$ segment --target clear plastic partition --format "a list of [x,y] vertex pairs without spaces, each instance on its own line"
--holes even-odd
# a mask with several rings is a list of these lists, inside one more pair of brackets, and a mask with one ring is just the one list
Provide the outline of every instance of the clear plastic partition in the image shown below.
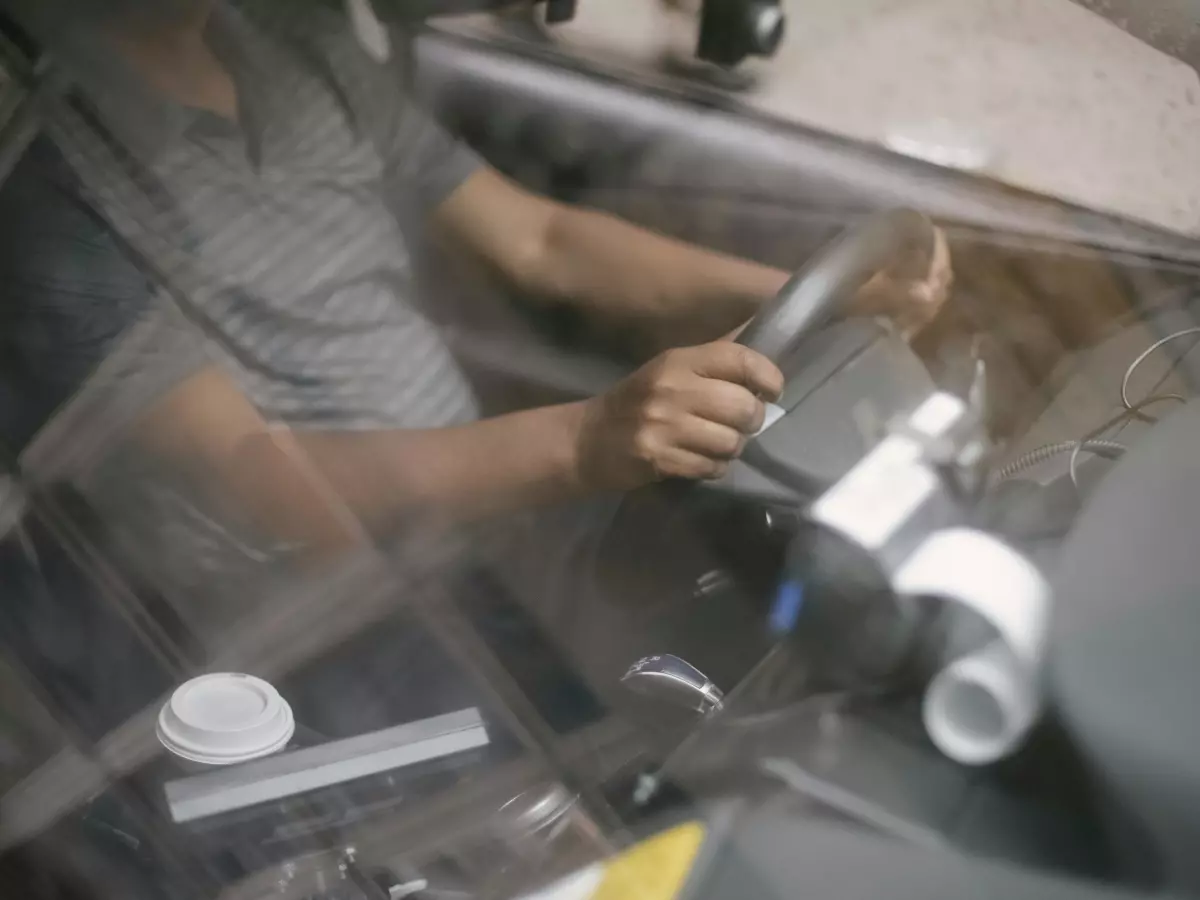
[[[1053,582],[1063,542],[1120,461],[1196,391],[1195,180],[1170,167],[1195,136],[1194,71],[1076,4],[1050,15],[1085,20],[1090,52],[1145,62],[1173,149],[1123,155],[1103,134],[1086,160],[1039,114],[1033,150],[990,121],[987,165],[953,165],[928,150],[963,151],[964,130],[928,131],[897,145],[895,115],[925,109],[900,88],[887,111],[860,100],[879,72],[858,73],[841,94],[784,96],[825,77],[817,42],[868,21],[935,46],[946,28],[979,29],[999,15],[986,4],[876,4],[843,22],[831,7],[795,39],[815,56],[793,79],[762,77],[753,96],[675,67],[598,63],[588,40],[598,0],[554,41],[477,20],[429,29],[391,28],[388,4],[277,2],[10,0],[0,4],[0,773],[0,893],[30,885],[28,896],[287,900],[516,897],[688,818],[721,823],[759,812],[1070,877],[1132,882],[1114,838],[1112,810],[1046,685],[1026,685],[1037,711],[1012,747],[983,764],[947,754],[923,716],[930,683],[952,663],[993,647],[995,621],[946,609],[932,576],[1000,558],[967,554],[915,574],[903,565],[932,530],[968,530],[1037,590]],[[480,424],[603,396],[649,357],[641,326],[664,322],[546,302],[546,282],[502,287],[495,263],[453,246],[465,185],[489,168],[506,186],[638,224],[640,241],[683,255],[691,243],[787,278],[883,209],[914,207],[938,228],[955,275],[945,306],[917,333],[869,316],[837,316],[778,361],[787,381],[776,424],[739,442],[728,476],[698,484],[655,476],[628,493],[537,482],[518,498],[494,485],[501,457],[520,480],[525,457]],[[836,497],[889,441],[910,443],[863,495],[912,508],[887,527],[891,507]],[[928,429],[919,412],[932,397],[952,403],[954,428]],[[850,546],[846,509],[888,538]],[[532,467],[555,435],[531,426],[522,440]],[[941,99],[944,108],[990,102],[985,92]],[[1056,50],[1029,39],[1038,72]],[[667,344],[700,343],[669,320]],[[446,462],[455,453],[476,460],[466,475]],[[506,208],[500,233],[524,227]],[[984,565],[964,579],[997,584]]]
[[[84,2],[59,11],[15,6],[6,25],[6,202],[6,264],[21,270],[5,310],[3,538],[3,807],[6,884],[31,886],[51,867],[62,890],[92,890],[96,896],[317,897],[460,896],[519,889],[604,854],[620,822],[599,787],[643,752],[635,730],[614,716],[602,682],[618,656],[583,670],[554,633],[532,598],[539,524],[517,515],[500,525],[449,518],[421,498],[419,472],[384,474],[386,453],[369,451],[377,472],[342,468],[341,445],[369,431],[466,422],[476,407],[471,390],[408,293],[421,233],[405,237],[405,214],[370,195],[369,181],[385,178],[388,130],[409,122],[350,125],[333,100],[370,62],[335,7],[218,12],[209,33],[244,90],[245,122],[171,102],[134,74],[123,41],[181,19]],[[413,355],[418,390],[373,383],[371,335],[347,336],[371,313],[398,343],[390,352]],[[331,119],[282,138],[327,145],[308,158],[277,142],[258,163],[256,141],[280,138],[247,124],[255,114],[286,122],[291,100]],[[306,305],[290,338],[262,319],[266,297]],[[274,164],[297,176],[299,191],[244,192]],[[286,68],[299,94],[256,82],[273,62]],[[324,342],[335,356],[317,379],[289,367],[323,355]],[[319,158],[339,183],[325,188],[304,171]],[[220,157],[238,157],[243,186],[231,184]],[[334,74],[310,60],[328,38]],[[330,282],[313,257],[344,261]],[[384,79],[404,71],[400,41]],[[367,310],[329,321],[339,302]],[[359,97],[381,119],[402,113]],[[450,142],[422,118],[425,141]],[[225,329],[259,316],[253,335]],[[21,265],[43,252],[47,265]]]

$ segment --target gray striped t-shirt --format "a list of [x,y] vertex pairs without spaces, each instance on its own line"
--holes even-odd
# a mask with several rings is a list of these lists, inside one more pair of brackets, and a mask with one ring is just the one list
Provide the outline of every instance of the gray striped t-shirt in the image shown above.
[[[100,411],[58,417],[62,423],[103,422],[111,430],[138,410],[116,410],[121,397],[154,398],[198,366],[215,360],[233,376],[266,418],[300,428],[343,429],[436,427],[471,420],[479,414],[472,389],[415,297],[410,251],[428,214],[481,164],[443,131],[405,94],[405,59],[386,65],[375,62],[358,47],[339,16],[323,17],[308,5],[287,3],[278,17],[250,19],[222,3],[210,26],[210,44],[234,77],[238,92],[239,122],[172,103],[146,86],[88,36],[66,44],[61,54],[77,73],[83,102],[63,102],[51,111],[47,128],[89,198],[130,254],[158,285],[147,293],[150,310],[127,330],[136,339],[113,342],[116,357],[99,364],[92,382],[118,374],[121,384],[86,384],[78,399],[99,398]],[[236,587],[271,561],[290,556],[230,510],[217,508],[133,448],[121,448],[87,473],[87,491],[137,564],[151,568],[165,587],[207,604],[223,597],[238,602]],[[25,460],[33,465],[84,444],[68,428],[48,428],[52,441],[35,439]],[[197,328],[182,326],[176,301]]]
[[361,50],[336,16],[327,20],[309,10],[269,21],[253,21],[222,3],[210,26],[210,44],[235,78],[240,122],[173,103],[142,84],[115,58],[86,47],[76,58],[86,76],[80,82],[97,117],[87,123],[67,114],[54,124],[69,159],[127,243],[189,306],[188,312],[207,328],[213,350],[265,416],[302,428],[436,427],[473,418],[477,411],[469,385],[414,297],[410,232],[480,164],[471,153],[444,133],[404,92],[403,63],[377,64]]

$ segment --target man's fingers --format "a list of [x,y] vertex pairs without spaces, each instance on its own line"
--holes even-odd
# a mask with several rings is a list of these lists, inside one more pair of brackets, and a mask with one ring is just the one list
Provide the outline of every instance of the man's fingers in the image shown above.
[[723,477],[728,470],[729,465],[728,461],[709,458],[702,454],[676,447],[664,451],[656,464],[656,469],[661,476],[682,478],[692,480],[713,480]]
[[765,415],[765,405],[749,389],[729,382],[708,378],[699,378],[688,392],[684,401],[689,411],[699,417],[748,435],[757,432],[763,423]]
[[729,460],[738,456],[744,445],[745,435],[736,429],[696,416],[688,416],[681,424],[674,443],[677,447],[717,460]]
[[952,277],[952,265],[948,242],[944,231],[940,228],[936,228],[933,255],[931,263],[931,271],[945,279]]
[[896,322],[906,339],[910,339],[935,320],[948,299],[953,281],[953,273],[948,245],[944,233],[938,228],[935,237],[935,242],[929,274],[923,281],[912,283],[909,287],[909,304],[897,314]]
[[778,367],[764,356],[742,345],[727,341],[719,341],[691,349],[690,359],[693,371],[703,377],[724,381],[743,386],[756,396],[771,401],[776,400],[784,388],[784,378]]

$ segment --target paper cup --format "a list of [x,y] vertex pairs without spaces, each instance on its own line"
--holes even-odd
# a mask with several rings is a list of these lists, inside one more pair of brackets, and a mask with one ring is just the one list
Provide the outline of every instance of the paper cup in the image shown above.
[[178,688],[161,710],[157,725],[157,737],[166,749],[189,769],[237,764],[269,755],[284,749],[292,738],[295,728],[292,710],[272,685],[256,677],[235,673],[213,673],[192,679]]

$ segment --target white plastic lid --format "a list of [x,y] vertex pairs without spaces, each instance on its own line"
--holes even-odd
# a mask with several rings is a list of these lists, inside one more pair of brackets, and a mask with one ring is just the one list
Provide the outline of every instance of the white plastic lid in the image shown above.
[[235,673],[213,673],[194,678],[178,688],[161,710],[157,726],[157,736],[165,748],[175,755],[194,762],[209,765],[229,765],[262,757],[283,749],[291,739],[295,729],[292,709],[272,685],[256,677]]

